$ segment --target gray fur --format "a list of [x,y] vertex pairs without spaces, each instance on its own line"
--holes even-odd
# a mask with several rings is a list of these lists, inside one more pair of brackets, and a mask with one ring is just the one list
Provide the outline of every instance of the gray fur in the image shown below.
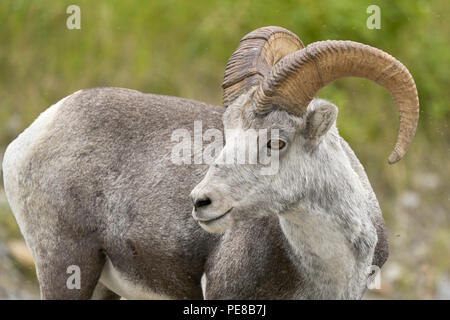
[[[133,288],[125,298],[162,297],[177,299],[201,299],[203,295],[200,280],[204,273],[206,298],[225,299],[360,298],[365,289],[366,267],[373,262],[381,267],[387,257],[387,245],[381,211],[363,168],[335,127],[336,108],[324,100],[313,100],[308,109],[307,122],[275,108],[265,116],[255,115],[249,96],[241,97],[223,113],[221,108],[190,100],[142,93],[133,90],[114,88],[97,88],[77,92],[50,109],[8,146],[3,160],[4,182],[7,198],[36,264],[42,299],[63,299],[116,298],[106,283],[105,269],[107,265]],[[241,129],[278,127],[289,144],[280,157],[280,174],[273,176],[258,176],[255,171],[259,165],[211,165],[176,165],[171,162],[171,133],[180,127],[193,132],[194,120],[203,120],[203,129],[237,127]],[[195,198],[209,192],[217,196],[216,210],[197,210],[206,217],[217,216],[225,206],[234,206],[232,212],[209,228],[201,224],[207,231],[221,231],[217,235],[207,232],[191,217],[192,205],[189,193]],[[81,290],[71,290],[66,288],[67,268],[71,265],[81,266]],[[241,111],[244,104],[248,106],[244,122]],[[320,117],[313,116],[316,109],[321,111]]]

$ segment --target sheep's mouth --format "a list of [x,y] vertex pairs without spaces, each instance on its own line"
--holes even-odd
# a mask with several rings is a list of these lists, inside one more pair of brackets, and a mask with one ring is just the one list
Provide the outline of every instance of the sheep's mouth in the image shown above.
[[197,220],[201,223],[207,225],[218,220],[222,219],[224,217],[233,210],[233,207],[231,208],[221,215],[220,215],[217,217],[213,218],[209,220]]

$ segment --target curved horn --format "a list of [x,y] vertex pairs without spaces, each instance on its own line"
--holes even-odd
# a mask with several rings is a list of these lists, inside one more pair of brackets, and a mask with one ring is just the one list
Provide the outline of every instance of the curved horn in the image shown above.
[[408,146],[415,135],[419,114],[419,104],[416,87],[412,76],[404,65],[388,54],[378,49],[360,43],[349,41],[335,41],[328,40],[313,43],[302,49],[285,57],[274,66],[271,71],[261,83],[254,95],[254,99],[258,112],[264,112],[274,104],[295,115],[302,116],[305,112],[308,105],[319,90],[327,84],[339,78],[351,76],[366,78],[371,80],[386,88],[394,98],[399,111],[400,126],[395,147],[388,160],[391,165],[400,160],[405,154]]
[[223,96],[224,105],[225,107],[232,103],[238,97],[260,82],[270,71],[275,63],[285,56],[305,47],[297,36],[284,28],[271,26],[257,29],[243,37],[238,47],[229,60],[226,67],[222,87],[224,91]]

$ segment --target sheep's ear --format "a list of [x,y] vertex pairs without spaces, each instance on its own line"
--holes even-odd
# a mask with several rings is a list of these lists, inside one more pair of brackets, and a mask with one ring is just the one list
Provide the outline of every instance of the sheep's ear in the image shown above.
[[307,139],[315,146],[319,144],[322,138],[328,131],[334,123],[336,121],[338,110],[336,106],[329,102],[324,100],[320,100],[316,102],[315,108],[306,114],[306,122],[304,134]]

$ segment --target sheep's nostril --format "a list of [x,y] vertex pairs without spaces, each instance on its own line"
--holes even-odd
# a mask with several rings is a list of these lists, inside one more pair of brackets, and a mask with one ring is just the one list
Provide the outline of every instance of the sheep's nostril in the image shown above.
[[198,208],[207,206],[211,204],[211,202],[210,198],[205,198],[201,199],[197,199],[194,203],[194,207],[197,209]]

